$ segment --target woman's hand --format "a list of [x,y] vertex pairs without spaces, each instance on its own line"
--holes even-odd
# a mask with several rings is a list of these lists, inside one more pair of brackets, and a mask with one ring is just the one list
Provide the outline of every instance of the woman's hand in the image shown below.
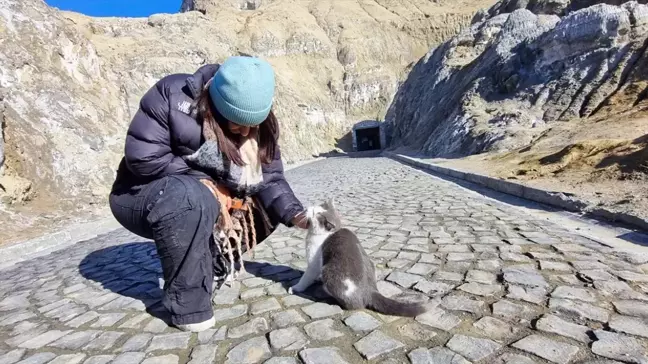
[[293,225],[302,229],[308,229],[309,224],[305,211],[304,211],[294,217],[291,221]]

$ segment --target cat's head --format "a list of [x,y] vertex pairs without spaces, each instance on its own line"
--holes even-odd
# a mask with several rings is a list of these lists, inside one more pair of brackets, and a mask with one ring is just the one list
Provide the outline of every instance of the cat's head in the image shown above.
[[312,206],[307,209],[307,216],[309,223],[309,232],[316,234],[320,234],[333,232],[341,228],[341,220],[333,199],[330,199],[317,206]]

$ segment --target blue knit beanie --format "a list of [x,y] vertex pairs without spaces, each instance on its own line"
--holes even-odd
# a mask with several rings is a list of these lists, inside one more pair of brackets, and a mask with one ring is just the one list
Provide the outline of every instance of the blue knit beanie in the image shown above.
[[273,102],[275,85],[274,71],[269,63],[256,57],[234,56],[224,61],[218,69],[209,88],[210,95],[216,109],[228,120],[238,125],[254,127],[260,124],[267,118]]

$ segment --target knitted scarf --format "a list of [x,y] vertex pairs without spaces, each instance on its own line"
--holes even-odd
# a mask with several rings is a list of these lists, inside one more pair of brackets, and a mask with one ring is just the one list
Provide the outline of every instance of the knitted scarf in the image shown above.
[[[263,177],[261,165],[258,155],[258,144],[256,138],[249,138],[240,146],[239,150],[244,166],[239,166],[228,160],[219,149],[213,124],[205,119],[203,123],[203,134],[205,141],[201,147],[193,154],[184,157],[188,164],[203,171],[215,180],[219,186],[215,186],[210,182],[205,184],[215,194],[221,206],[220,214],[214,229],[214,237],[221,241],[233,265],[233,251],[236,247],[239,260],[242,256],[241,248],[243,242],[250,253],[256,244],[256,233],[254,224],[253,211],[257,212],[260,216],[265,228],[269,228],[270,224],[267,214],[252,196],[263,187]],[[231,196],[244,200],[244,212],[240,210],[229,211],[225,208],[226,204],[226,198],[218,187],[222,186],[226,188]],[[243,265],[241,260],[241,269]]]
[[215,126],[215,121],[204,120],[202,129],[205,141],[201,147],[194,153],[184,157],[185,161],[194,167],[203,171],[211,177],[221,185],[225,186],[231,193],[235,197],[242,198],[253,195],[261,189],[263,184],[263,177],[261,163],[258,157],[258,141],[254,138],[247,138],[239,148],[240,155],[245,165],[240,166],[230,161],[226,157],[219,149],[214,130]]

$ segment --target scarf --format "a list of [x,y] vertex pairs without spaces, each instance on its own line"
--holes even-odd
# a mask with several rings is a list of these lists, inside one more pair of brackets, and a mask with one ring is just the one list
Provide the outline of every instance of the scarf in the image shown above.
[[245,165],[240,166],[228,160],[224,154],[219,149],[213,126],[208,120],[203,123],[203,134],[205,141],[201,147],[194,153],[183,158],[190,166],[203,171],[215,180],[219,184],[227,188],[234,197],[243,198],[253,195],[263,187],[263,176],[261,164],[258,155],[258,141],[254,138],[247,138],[239,148],[239,152]]
[[[228,160],[219,149],[213,124],[208,121],[204,121],[202,130],[205,141],[201,147],[194,153],[183,158],[193,167],[203,171],[216,181],[217,185],[207,180],[202,181],[212,192],[219,202],[221,207],[218,219],[213,229],[214,237],[220,241],[220,247],[222,251],[228,254],[231,264],[235,263],[233,255],[235,248],[243,271],[242,248],[244,242],[247,251],[251,254],[252,250],[256,245],[256,233],[254,221],[254,212],[258,213],[265,228],[270,228],[270,222],[267,214],[252,195],[259,191],[263,186],[263,176],[261,164],[258,155],[258,141],[254,138],[247,138],[238,149],[244,163],[241,167]],[[243,206],[238,209],[227,209],[231,197],[235,197],[243,200]]]

